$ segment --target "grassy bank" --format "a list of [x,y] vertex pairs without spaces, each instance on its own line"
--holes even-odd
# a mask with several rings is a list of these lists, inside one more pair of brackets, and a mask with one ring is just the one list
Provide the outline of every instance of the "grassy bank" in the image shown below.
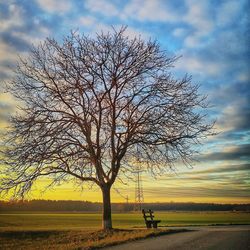
[[95,249],[107,246],[115,245],[124,242],[167,234],[172,233],[176,233],[184,230],[158,229],[157,230],[135,229],[131,230],[127,229],[115,229],[110,231],[94,230],[83,230],[61,231],[12,231],[0,232],[0,249],[17,249],[21,250],[23,249],[27,250],[40,249],[52,249],[54,250],[59,249],[63,250],[68,249]]

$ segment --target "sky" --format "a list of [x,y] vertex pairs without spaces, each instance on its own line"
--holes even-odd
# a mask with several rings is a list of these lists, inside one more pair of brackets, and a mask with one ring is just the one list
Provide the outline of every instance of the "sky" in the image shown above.
[[[180,164],[175,165],[177,170],[155,179],[146,173],[142,174],[142,182],[145,202],[184,202],[188,201],[197,202],[239,203],[250,202],[250,104],[249,41],[249,21],[250,5],[247,0],[127,0],[0,0],[0,132],[6,130],[10,116],[16,112],[17,102],[3,90],[4,81],[11,79],[16,62],[19,56],[23,57],[27,56],[31,45],[36,45],[47,37],[52,37],[60,41],[72,30],[76,30],[94,37],[97,32],[110,30],[112,26],[117,29],[123,25],[127,26],[127,34],[132,37],[140,35],[144,39],[156,39],[160,44],[162,49],[167,50],[170,56],[174,55],[181,56],[172,72],[177,76],[182,76],[187,73],[192,75],[193,82],[201,84],[201,93],[207,95],[210,102],[209,117],[216,120],[215,128],[218,134],[204,141],[196,161],[190,169]],[[91,189],[84,185],[80,188],[68,183],[44,192],[40,192],[48,181],[44,179],[36,183],[29,198],[82,200],[101,201],[101,192],[95,185]],[[134,202],[135,183],[128,180],[127,185],[115,184],[112,193],[112,202],[124,202],[127,195],[130,202]]]

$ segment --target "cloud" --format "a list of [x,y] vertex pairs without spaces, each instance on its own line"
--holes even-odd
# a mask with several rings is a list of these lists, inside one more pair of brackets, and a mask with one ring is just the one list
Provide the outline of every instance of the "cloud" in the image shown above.
[[212,36],[204,41],[197,41],[200,45],[196,47],[184,47],[176,53],[184,56],[178,61],[176,66],[181,70],[185,72],[189,72],[195,75],[203,75],[203,79],[206,81],[208,79],[216,81],[220,80],[219,85],[227,85],[231,83],[234,84],[235,79],[239,79],[241,81],[238,76],[243,76],[243,80],[249,78],[247,62],[248,62],[248,47],[244,33],[244,27],[239,27],[234,30],[225,30]]
[[78,23],[80,26],[91,27],[92,27],[97,24],[98,21],[97,20],[95,17],[91,16],[87,15],[89,16],[83,16],[78,19]]
[[176,187],[171,189],[171,192],[168,187],[161,186],[161,187],[144,188],[144,193],[148,197],[154,196],[154,199],[156,199],[164,194],[165,198],[178,198],[176,197],[182,198],[187,197],[191,200],[196,197],[206,197],[207,200],[210,197],[214,197],[218,199],[221,197],[226,198],[250,198],[249,192],[249,188],[240,188],[230,187],[228,186],[223,188],[215,187],[208,187],[210,186],[204,187]]
[[1,35],[0,41],[1,43],[5,43],[9,45],[13,50],[13,47],[16,51],[20,52],[27,51],[29,49],[29,45],[30,45],[28,41],[26,41],[21,37],[16,34],[14,33],[16,32],[10,33],[12,32],[2,32]]
[[187,35],[188,31],[186,28],[177,28],[173,30],[173,33],[172,31],[173,36],[182,38],[183,37]]
[[6,18],[1,18],[0,27],[1,32],[7,31],[11,28],[16,27],[21,27],[24,25],[24,21],[23,17],[24,15],[24,11],[22,7],[12,3],[5,9],[7,10],[5,14],[6,16]]
[[[249,122],[250,118],[250,112],[249,108],[250,102],[250,90],[248,86],[250,82],[242,80],[244,81],[235,81],[234,83],[221,85],[214,88],[210,95],[213,103],[216,103],[217,109],[220,108],[220,110],[217,121],[217,126],[220,131],[225,132],[237,132],[239,136],[240,132],[245,132],[250,130],[250,126]],[[224,135],[228,137],[228,134]]]
[[[96,18],[92,16],[83,16],[78,19],[77,22],[81,26],[83,26],[89,30],[93,35],[102,31],[103,32],[108,32],[113,28],[117,30],[120,30],[122,26],[123,25],[116,25],[110,26],[105,24],[101,22]],[[125,33],[124,34],[132,39],[135,37],[140,37],[143,39],[148,40],[151,36],[151,34],[147,32],[134,28],[130,27],[126,27]]]
[[193,27],[193,32],[185,38],[184,44],[188,47],[196,47],[201,45],[202,43],[202,39],[207,36],[209,36],[212,31],[213,31],[214,26],[214,22],[211,16],[210,9],[209,11],[208,1],[190,0],[186,0],[186,4],[188,11],[187,9],[186,15],[183,16],[183,21],[187,24],[188,24]]
[[[145,32],[142,32],[139,30],[135,28],[127,27],[124,34],[132,39],[136,37],[138,37],[136,38],[140,37],[145,40],[148,40],[151,36],[151,34],[147,32],[143,31]],[[114,27],[118,29],[116,30],[120,29],[121,26],[117,25],[119,26]]]
[[179,51],[178,55],[182,55],[182,57],[177,61],[175,65],[176,69],[183,72],[187,72],[190,74],[200,75],[204,75],[217,76],[220,72],[224,70],[225,66],[216,62],[212,61],[208,59],[204,59],[199,55],[190,53],[187,51]]
[[[212,160],[207,162],[201,162],[201,166],[197,166],[191,170],[185,170],[176,174],[170,174],[165,176],[161,176],[158,180],[154,181],[154,186],[152,186],[152,180],[150,180],[144,176],[142,177],[143,181],[144,193],[147,198],[159,199],[161,197],[165,197],[165,200],[171,198],[183,200],[184,199],[189,199],[189,201],[204,198],[206,202],[212,198],[216,202],[221,202],[227,200],[231,202],[236,199],[242,202],[250,198],[249,194],[250,190],[248,173],[250,169],[250,163],[241,163],[241,161],[234,162],[234,164],[226,164],[224,160],[220,163]],[[227,148],[227,154],[237,150],[233,148]],[[242,151],[247,152],[249,145]]]
[[125,20],[137,20],[141,22],[145,21],[158,22],[158,21],[163,22],[177,22],[181,19],[179,14],[183,12],[182,5],[181,1],[172,2],[168,1],[158,0],[150,1],[152,0],[133,0],[129,1],[125,4],[121,4],[118,6],[115,2],[102,0],[96,1],[87,0],[85,2],[85,6],[90,12],[97,13],[110,18],[113,17],[117,17],[124,21]]
[[7,126],[9,126],[9,124],[10,116],[13,115],[16,110],[16,105],[17,105],[16,101],[11,95],[4,93],[2,92],[4,91],[0,91],[0,134],[4,131],[5,131]]
[[86,0],[85,3],[85,7],[90,11],[102,14],[102,15],[110,17],[119,15],[120,12],[119,11],[116,6],[109,1],[102,0],[94,1],[90,0]]
[[125,7],[122,11],[120,16],[122,20],[132,19],[137,20],[141,22],[159,22],[163,23],[167,26],[175,24],[180,27],[173,31],[173,35],[177,37],[181,37],[185,36],[184,43],[187,47],[196,47],[201,45],[202,40],[206,37],[210,35],[214,28],[214,21],[211,15],[210,10],[210,6],[204,1],[193,0],[179,1],[169,1],[153,0],[155,1],[147,0],[131,0]]
[[217,202],[222,202],[221,198],[231,200],[230,202],[236,198],[242,201],[250,198],[249,191],[250,191],[250,187],[248,183],[249,179],[247,174],[250,169],[250,164],[223,165],[223,166],[212,164],[212,167],[204,170],[193,170],[189,172],[184,172],[177,175],[173,175],[166,177],[161,177],[156,181],[154,182],[154,186],[152,186],[152,180],[143,178],[144,193],[148,197],[154,196],[154,199],[164,196],[166,198],[175,198],[179,197],[181,199],[186,198],[190,199],[190,201],[197,197],[204,198],[208,201],[209,197],[214,197]]
[[127,19],[131,17],[140,21],[159,21],[170,22],[177,21],[179,18],[176,12],[177,8],[175,9],[171,9],[169,5],[166,5],[170,3],[169,2],[158,0],[150,1],[152,0],[133,0],[125,7],[121,16],[123,19]]
[[249,119],[250,121],[250,111],[248,107],[243,104],[242,105],[242,106],[236,104],[234,105],[230,105],[224,109],[223,110],[221,115],[219,119],[218,120],[218,125],[221,129],[226,130],[236,131],[249,130],[250,128]]
[[249,81],[250,77],[250,72],[239,72],[238,77],[237,75],[237,80],[241,82],[245,82]]
[[[176,38],[183,39],[183,46],[180,52],[184,56],[184,60],[179,62],[181,67],[187,71],[194,73],[206,75],[206,72],[213,77],[223,77],[231,74],[226,72],[228,69],[230,72],[234,66],[234,71],[239,70],[244,71],[248,70],[246,64],[246,57],[248,49],[246,22],[246,11],[242,10],[243,3],[237,5],[241,7],[233,8],[235,1],[227,1],[220,5],[220,3],[214,6],[208,1],[186,0],[187,11],[182,15],[181,20],[182,24],[178,24],[179,27],[175,29],[172,33]],[[231,19],[231,26],[221,25],[217,19],[221,14]],[[228,12],[230,8],[234,15],[230,16],[222,11]]]
[[237,142],[240,141],[244,142],[248,141],[250,137],[250,132],[248,128],[248,131],[238,131],[236,128],[235,130],[231,130],[221,133],[220,134],[216,136],[217,144],[219,140],[220,142],[221,140],[224,144],[224,145]]
[[0,11],[5,10],[3,14],[1,12],[0,23],[0,55],[1,53],[0,62],[0,80],[7,80],[11,77],[13,69],[14,69],[19,55],[24,57],[31,46],[31,44],[36,44],[42,39],[50,34],[50,30],[44,24],[39,17],[36,7],[32,1],[26,5],[25,1],[23,4],[18,4],[14,1],[10,1],[10,4],[1,4]]
[[211,162],[218,161],[235,161],[246,160],[250,160],[250,153],[249,155],[250,149],[250,144],[241,144],[230,148],[228,147],[223,150],[225,151],[218,152],[214,152],[204,155],[200,156],[199,159],[202,162],[207,161]]
[[228,26],[234,24],[234,20],[236,20],[240,12],[241,13],[242,13],[241,9],[244,5],[241,4],[240,5],[238,0],[226,0],[228,1],[223,1],[221,5],[218,7],[216,19],[217,26]]
[[[237,174],[234,172],[249,171],[250,169],[250,163],[242,163],[244,164],[229,165],[225,165],[213,167],[207,169],[201,170],[195,170],[191,172],[184,172],[183,174],[186,176],[190,176],[190,175],[194,176],[195,175],[200,176],[204,176],[205,174],[205,178],[208,179],[207,174],[227,173],[232,173]],[[219,175],[219,178],[221,178],[221,175]]]
[[[10,117],[10,114],[14,111],[14,107],[13,104],[12,104],[8,102],[3,102],[1,99],[0,104],[0,121],[3,121],[7,122]],[[1,97],[3,96],[1,95],[0,95]]]
[[50,13],[57,13],[62,14],[70,11],[72,7],[72,5],[70,1],[66,0],[59,0],[61,1],[55,0],[36,0],[40,7],[44,10]]
[[[24,42],[18,43],[21,41],[20,40],[16,43],[11,41],[10,39],[11,44],[8,44],[8,38],[9,40],[11,36],[8,35],[1,37],[2,35],[0,31],[0,56],[1,54],[0,61],[0,80],[2,81],[10,79],[13,74],[13,69],[15,68],[16,64],[16,62],[18,58],[16,53],[19,52],[21,55],[21,52],[17,50],[20,45],[21,47],[21,45],[26,47],[27,44]],[[0,84],[0,92],[1,90],[1,82]]]

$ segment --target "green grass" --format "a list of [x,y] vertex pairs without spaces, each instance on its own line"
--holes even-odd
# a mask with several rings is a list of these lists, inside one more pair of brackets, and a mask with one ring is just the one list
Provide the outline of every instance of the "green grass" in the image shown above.
[[170,226],[175,225],[179,226],[180,225],[204,225],[225,224],[250,224],[250,218],[249,213],[239,212],[173,212],[165,213],[167,212],[160,213],[160,211],[157,215],[157,218],[161,219],[163,224]]
[[[44,230],[66,230],[90,228],[97,229],[101,227],[101,214],[89,213],[19,213],[17,214],[0,214],[0,231],[5,230],[35,230],[39,229]],[[250,224],[250,214],[241,212],[159,212],[155,211],[155,218],[161,220],[160,226],[196,225],[227,224]],[[121,213],[112,215],[114,228],[128,228],[145,227],[141,213]]]
[[162,220],[160,224],[161,228],[157,230],[146,230],[143,218],[141,213],[127,213],[113,214],[113,225],[116,229],[111,231],[105,232],[101,230],[101,214],[89,213],[10,213],[0,214],[0,249],[23,249],[27,250],[32,249],[95,249],[103,246],[141,238],[150,237],[177,231],[164,226],[210,225],[219,224],[250,224],[250,218],[249,213],[237,212],[159,212],[155,211],[155,218]]

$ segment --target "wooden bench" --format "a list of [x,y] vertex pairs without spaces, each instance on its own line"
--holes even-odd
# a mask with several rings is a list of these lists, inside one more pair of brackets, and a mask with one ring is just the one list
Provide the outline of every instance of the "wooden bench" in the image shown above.
[[152,228],[153,225],[153,228],[157,228],[158,223],[162,221],[160,220],[154,220],[154,216],[153,213],[154,213],[153,211],[149,209],[150,210],[146,210],[142,209],[142,211],[145,222],[147,228]]

